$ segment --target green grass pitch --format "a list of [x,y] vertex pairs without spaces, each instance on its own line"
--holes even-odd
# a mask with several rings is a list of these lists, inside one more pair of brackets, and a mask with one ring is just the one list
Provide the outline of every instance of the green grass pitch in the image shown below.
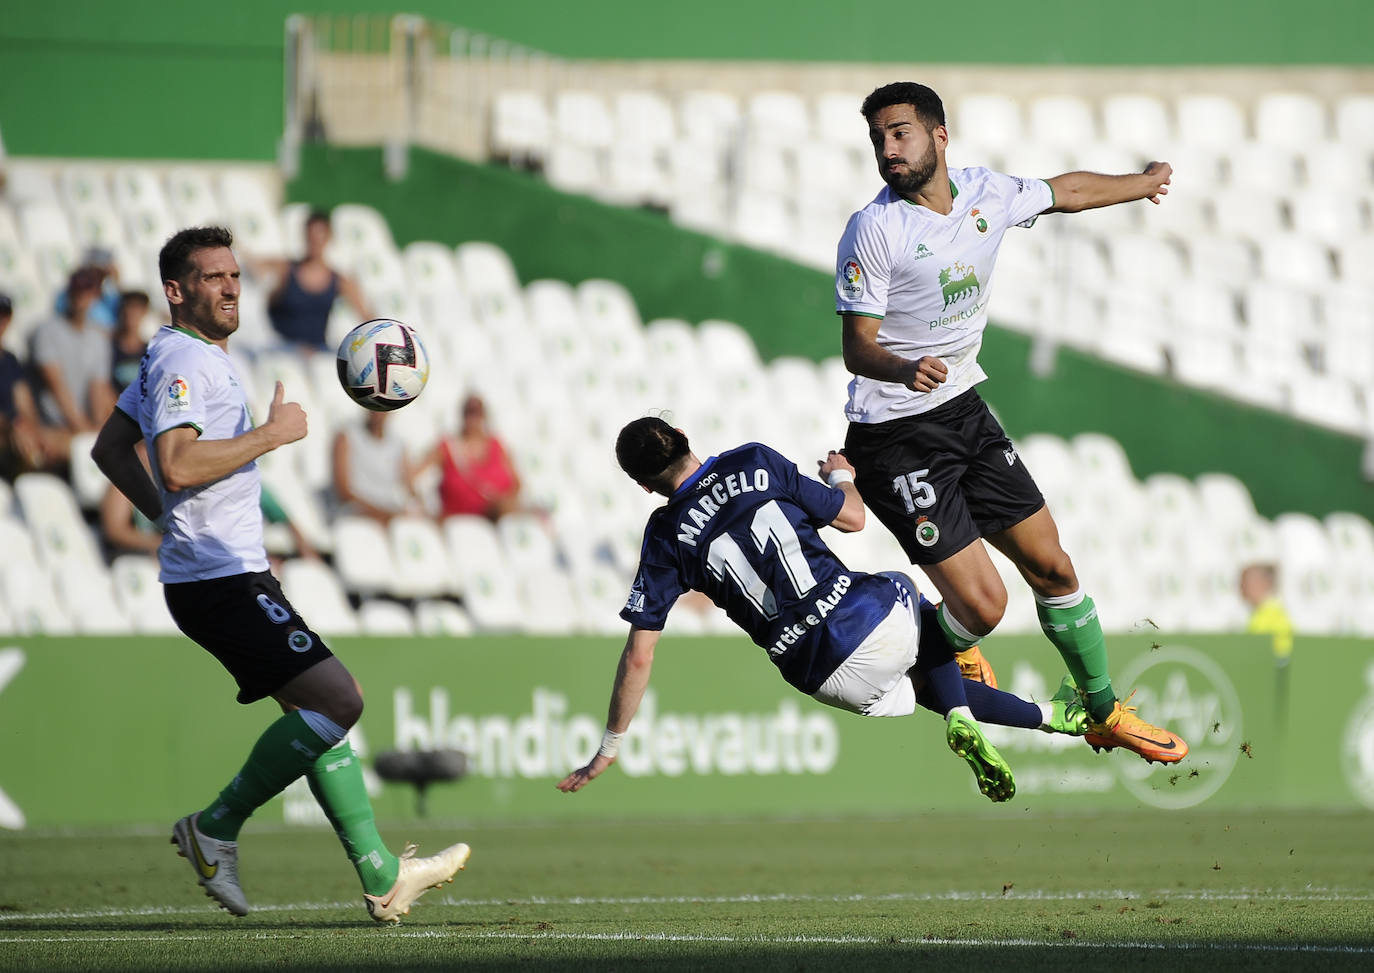
[[1279,971],[1374,968],[1374,851],[1370,814],[1280,811],[1035,815],[1012,806],[900,818],[563,822],[499,825],[390,823],[382,829],[396,848],[404,838],[421,841],[421,855],[457,838],[473,845],[473,860],[452,886],[428,893],[400,927],[380,927],[367,918],[351,869],[328,831],[249,824],[241,846],[241,876],[254,913],[238,920],[212,907],[162,832],[0,835],[0,970],[691,970],[706,969],[857,971],[913,968],[1051,970],[1181,969]]

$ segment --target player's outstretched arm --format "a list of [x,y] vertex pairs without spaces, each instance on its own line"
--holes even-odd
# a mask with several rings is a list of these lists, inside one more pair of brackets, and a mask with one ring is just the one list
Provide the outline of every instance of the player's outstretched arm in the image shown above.
[[608,711],[607,730],[601,748],[588,764],[572,772],[556,785],[558,789],[566,793],[576,792],[605,771],[614,761],[620,738],[627,730],[648,686],[653,660],[654,649],[661,632],[632,627],[618,666]]
[[901,384],[916,391],[931,392],[947,379],[947,366],[939,357],[926,356],[914,361],[895,354],[879,345],[877,340],[882,320],[863,315],[843,314],[842,354],[846,368],[853,374],[881,381]]
[[136,451],[136,446],[142,437],[140,427],[134,419],[119,409],[115,409],[101,428],[91,451],[92,458],[110,482],[150,520],[156,522],[162,515],[161,499],[158,491]]
[[236,437],[220,440],[201,440],[196,429],[189,426],[176,427],[159,435],[155,443],[161,476],[168,490],[177,491],[215,481],[276,448],[304,437],[307,432],[306,414],[298,403],[284,401],[284,386],[278,381],[266,422]]
[[1108,175],[1079,171],[1062,174],[1047,181],[1053,191],[1055,203],[1046,212],[1075,212],[1143,199],[1159,205],[1162,196],[1167,195],[1173,167],[1166,162],[1150,162],[1140,174]]
[[863,528],[865,521],[865,507],[854,482],[855,469],[841,451],[830,450],[826,459],[818,462],[818,474],[833,488],[840,489],[844,495],[844,503],[840,511],[830,525],[843,532],[856,532]]

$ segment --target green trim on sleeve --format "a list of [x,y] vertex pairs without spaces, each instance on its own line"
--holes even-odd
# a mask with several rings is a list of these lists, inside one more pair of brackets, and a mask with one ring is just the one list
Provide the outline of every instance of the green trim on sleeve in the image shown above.
[[878,320],[883,320],[884,316],[882,315],[856,311],[847,311],[837,310],[835,314],[842,316],[850,315],[870,318]]
[[194,429],[198,435],[203,435],[204,429],[197,423],[188,421],[167,428],[159,432],[156,436],[160,436],[174,429],[190,427]]
[[1051,209],[1055,206],[1057,202],[1055,198],[1055,194],[1052,186],[1049,180],[1043,179],[1041,181],[1045,183],[1049,189],[1051,193],[1051,200],[1052,198]]

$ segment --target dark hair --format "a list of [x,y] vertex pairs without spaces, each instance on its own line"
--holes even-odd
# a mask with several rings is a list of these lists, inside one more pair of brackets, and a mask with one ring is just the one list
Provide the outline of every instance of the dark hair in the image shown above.
[[316,208],[309,211],[304,224],[307,228],[312,224],[321,222],[331,226],[331,216],[329,212],[323,209]]
[[190,255],[198,250],[231,247],[233,243],[233,234],[228,228],[217,226],[203,226],[183,229],[172,236],[163,246],[159,255],[159,270],[162,280],[182,280],[191,269]]
[[104,275],[102,271],[92,266],[80,266],[70,274],[67,285],[66,292],[69,296],[80,293],[100,290],[102,286]]
[[618,435],[615,448],[617,460],[623,471],[637,482],[651,485],[690,454],[687,436],[658,417],[642,417],[627,424]]
[[141,290],[129,290],[121,293],[119,299],[118,310],[122,313],[126,307],[132,304],[140,304],[145,307],[149,306],[150,302],[149,295],[145,292]]
[[869,122],[880,109],[897,105],[911,105],[928,130],[946,124],[945,112],[940,98],[932,88],[915,82],[894,82],[876,89],[865,98],[861,107],[861,113]]

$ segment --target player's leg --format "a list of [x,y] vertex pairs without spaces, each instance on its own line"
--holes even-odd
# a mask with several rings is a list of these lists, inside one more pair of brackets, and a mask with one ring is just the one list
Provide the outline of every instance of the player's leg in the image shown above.
[[923,569],[943,595],[940,623],[955,644],[963,675],[996,686],[995,676],[977,644],[1000,621],[1006,605],[1006,590],[980,542],[980,531],[966,503],[960,482],[979,443],[963,429],[969,421],[977,421],[984,407],[974,394],[969,393],[928,413],[875,424],[850,424],[844,452],[856,468],[856,484],[866,504],[902,546],[910,561]]
[[1187,744],[1174,733],[1146,722],[1118,701],[1110,680],[1105,638],[1094,602],[1082,589],[1070,559],[1060,545],[1057,527],[1047,507],[1042,507],[1024,520],[988,536],[988,540],[1014,562],[1034,593],[1041,626],[1058,651],[1083,694],[1090,719],[1087,741],[1096,748],[1109,749],[1124,747],[1151,761],[1176,762],[1188,753]]

